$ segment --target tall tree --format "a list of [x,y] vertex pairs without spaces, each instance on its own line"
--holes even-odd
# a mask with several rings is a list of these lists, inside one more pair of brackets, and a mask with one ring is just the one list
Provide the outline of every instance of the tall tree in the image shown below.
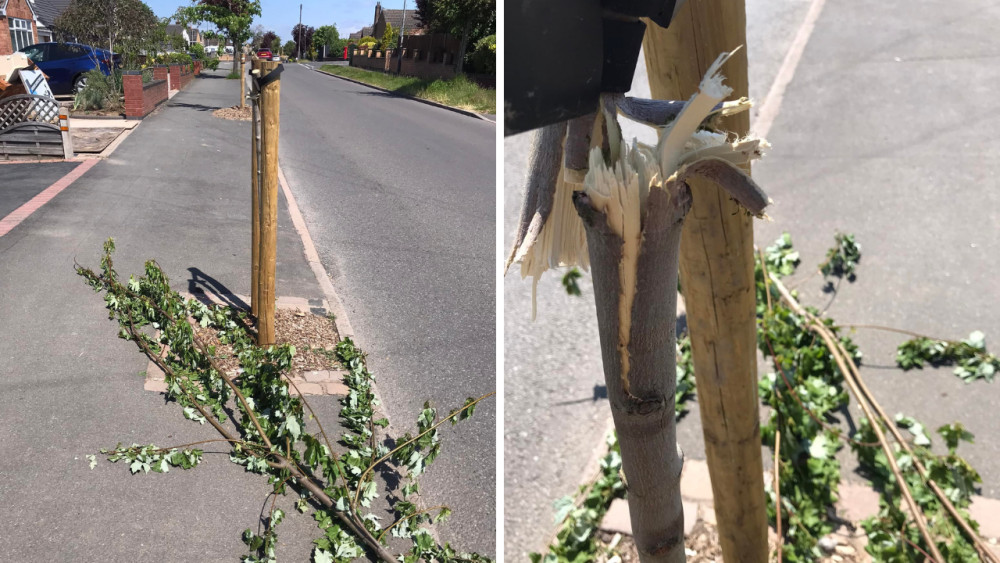
[[333,49],[337,44],[340,38],[339,33],[335,25],[324,25],[317,29],[314,35],[313,40],[318,49],[324,46],[329,50]]
[[307,54],[312,43],[314,35],[316,31],[314,27],[302,24],[296,24],[292,30],[292,39],[296,45],[296,53]]
[[279,38],[273,31],[267,30],[269,31],[264,32],[261,37],[257,46],[258,49],[264,48],[268,49],[272,49],[272,44]]
[[261,5],[260,0],[193,0],[193,5],[179,10],[188,22],[208,22],[214,24],[221,34],[231,42],[234,48],[234,68],[239,60],[239,69],[241,89],[240,94],[240,108],[245,107],[245,82],[244,78],[245,71],[242,57],[244,45],[252,36],[251,26],[255,17],[261,16]]
[[251,33],[252,33],[250,41],[251,47],[255,50],[260,48],[263,44],[262,40],[264,35],[267,31],[263,25],[258,24],[251,29]]
[[463,69],[465,54],[469,43],[496,32],[496,0],[416,0],[417,17],[428,30],[435,32],[448,33],[460,38],[460,43],[456,69],[460,73]]
[[61,38],[73,37],[79,42],[103,47],[122,56],[122,63],[125,68],[138,68],[140,53],[149,47],[158,21],[151,8],[140,0],[73,0],[68,7],[54,23],[55,33]]

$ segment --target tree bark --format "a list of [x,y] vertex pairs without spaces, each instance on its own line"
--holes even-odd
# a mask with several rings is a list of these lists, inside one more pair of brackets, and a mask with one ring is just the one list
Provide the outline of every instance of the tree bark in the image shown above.
[[[681,245],[680,270],[693,352],[699,404],[724,561],[731,562],[767,562],[767,523],[763,479],[756,367],[756,338],[752,219],[713,182],[692,179],[693,210],[685,225]],[[684,4],[667,31],[649,22],[643,45],[653,97],[666,100],[687,99],[695,92],[708,66],[721,54],[745,44],[745,0],[701,0]],[[749,95],[745,47],[733,56],[724,69],[734,99]],[[721,128],[743,137],[749,130],[749,115],[745,112],[721,120]]]
[[627,352],[628,364],[623,368],[619,329],[621,323],[619,305],[622,295],[623,239],[609,227],[607,214],[594,208],[590,199],[584,192],[574,192],[574,204],[585,225],[594,289],[605,377],[620,448],[627,487],[631,522],[635,541],[642,563],[685,562],[683,513],[680,492],[681,459],[676,448],[675,402],[676,372],[675,340],[677,267],[683,219],[690,206],[690,191],[685,183],[678,182],[650,190],[639,249]]
[[470,19],[465,25],[460,43],[459,50],[457,57],[458,59],[456,65],[456,74],[459,74],[463,73],[465,52],[466,52],[468,39],[472,26],[472,22]]

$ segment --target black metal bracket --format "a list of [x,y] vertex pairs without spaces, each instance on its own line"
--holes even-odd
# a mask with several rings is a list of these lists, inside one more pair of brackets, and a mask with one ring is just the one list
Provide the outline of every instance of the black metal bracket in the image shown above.
[[247,74],[250,75],[259,89],[276,80],[279,80],[284,68],[283,64],[280,64],[267,74],[261,77],[257,77],[253,73],[252,65]]

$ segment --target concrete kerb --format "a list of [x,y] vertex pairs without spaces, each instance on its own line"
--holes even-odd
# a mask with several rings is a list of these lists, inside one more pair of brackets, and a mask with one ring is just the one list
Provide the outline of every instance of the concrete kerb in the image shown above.
[[[293,384],[292,393],[296,390],[303,395],[327,395],[346,396],[349,391],[343,380],[346,371],[336,370],[320,370],[304,372],[301,376],[290,377]],[[329,311],[329,304],[325,299],[321,300],[279,296],[276,301],[277,309],[306,311],[321,315]],[[160,393],[166,392],[165,373],[151,358],[145,371],[144,390]],[[239,301],[250,303],[249,296],[233,295],[220,295],[212,293],[202,293],[196,296],[183,292],[179,292],[183,298],[188,299],[193,297],[220,305]]]
[[475,112],[442,104],[437,102],[416,97],[399,94],[387,89],[376,86],[350,78],[306,66],[312,70],[323,74],[341,79],[384,92],[400,98],[408,99],[476,118],[489,123],[496,124],[496,122],[486,118]]

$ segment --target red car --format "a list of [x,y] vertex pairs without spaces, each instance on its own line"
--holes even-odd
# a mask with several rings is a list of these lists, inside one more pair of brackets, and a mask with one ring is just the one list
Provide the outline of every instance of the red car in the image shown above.
[[273,55],[270,49],[258,49],[256,53],[256,57],[262,60],[268,60],[268,61],[273,59]]

